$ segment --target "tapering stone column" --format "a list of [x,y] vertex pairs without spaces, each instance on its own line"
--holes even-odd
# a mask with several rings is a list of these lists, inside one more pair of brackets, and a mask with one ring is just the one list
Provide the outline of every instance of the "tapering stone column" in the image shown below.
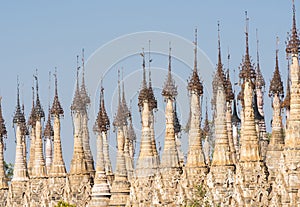
[[111,191],[111,198],[109,204],[109,206],[126,206],[127,203],[129,203],[130,185],[128,178],[124,153],[125,142],[124,127],[125,126],[127,125],[127,121],[125,113],[121,103],[120,80],[120,78],[118,81],[119,97],[117,114],[116,115],[113,124],[117,131],[117,150],[118,148],[117,155],[116,168],[114,182],[113,180]]
[[8,197],[12,200],[17,204],[21,206],[24,204],[22,198],[23,200],[24,195],[28,195],[29,193],[27,190],[28,180],[29,182],[28,174],[25,161],[23,155],[23,151],[22,138],[23,140],[25,135],[26,129],[26,123],[24,115],[21,110],[19,99],[19,85],[18,87],[17,104],[16,109],[13,120],[16,138],[16,153],[14,166],[13,177],[11,183]]
[[292,27],[290,35],[286,49],[286,52],[291,61],[290,68],[290,77],[289,75],[291,81],[290,86],[290,112],[285,137],[284,149],[282,157],[283,159],[284,167],[281,172],[282,172],[287,188],[287,192],[283,200],[283,205],[298,206],[300,205],[300,175],[299,171],[300,155],[300,127],[299,129],[300,121],[300,85],[299,80],[300,76],[299,65],[299,56],[300,42],[299,37],[297,32],[296,23],[295,6],[293,0],[293,20]]
[[281,80],[281,76],[279,71],[278,60],[278,48],[276,51],[276,61],[275,70],[270,85],[269,96],[272,97],[273,101],[272,106],[273,110],[272,129],[272,135],[270,139],[270,142],[268,146],[266,157],[266,163],[270,174],[269,178],[271,181],[275,181],[276,175],[279,171],[278,172],[279,168],[278,161],[280,160],[281,154],[283,150],[284,145],[283,128],[282,124],[281,107],[282,99],[284,95],[283,88],[283,84]]
[[105,110],[103,88],[101,88],[100,101],[100,105],[98,114],[97,119],[95,124],[95,128],[97,135],[97,161],[95,177],[94,181],[94,185],[92,189],[91,200],[89,204],[90,207],[97,206],[104,206],[102,207],[108,206],[110,197],[111,195],[110,191],[110,187],[105,170],[105,164],[103,149],[103,138],[107,138],[107,132],[109,129],[109,120]]
[[[89,199],[89,195],[85,192],[91,189],[90,183],[91,179],[91,175],[89,171],[87,166],[83,144],[83,128],[84,123],[83,122],[84,118],[83,118],[86,108],[85,104],[82,99],[81,95],[79,91],[78,72],[79,67],[77,67],[77,80],[75,93],[71,107],[72,118],[73,122],[73,127],[74,145],[73,154],[70,167],[69,177],[72,194],[71,198],[71,203],[78,205],[86,205]],[[80,189],[84,189],[83,191]]]
[[188,88],[190,95],[190,125],[188,133],[188,138],[189,142],[187,158],[186,165],[187,176],[190,177],[190,187],[194,186],[199,184],[204,177],[208,171],[202,147],[201,130],[200,125],[201,127],[201,103],[200,99],[203,94],[203,86],[200,80],[197,69],[197,29],[195,32],[195,40],[194,45],[195,43],[194,56],[195,54],[194,61],[194,67],[192,75],[188,84]]
[[[154,129],[154,115],[152,110],[156,107],[156,101],[152,90],[152,94],[147,85],[146,79],[145,62],[145,55],[143,52],[143,77],[141,89],[139,93],[138,101],[138,105],[140,110],[141,116],[142,131],[140,149],[136,165],[136,174],[137,178],[146,178],[155,174],[158,167],[157,153],[156,149]],[[139,179],[141,183],[143,180]]]
[[36,76],[35,75],[36,81],[36,89],[37,93],[35,111],[35,127],[36,136],[35,143],[35,151],[34,155],[35,155],[33,168],[32,171],[32,178],[45,178],[46,176],[46,171],[45,160],[43,155],[43,151],[42,132],[42,120],[45,116],[44,112],[41,105],[38,92],[38,80]]

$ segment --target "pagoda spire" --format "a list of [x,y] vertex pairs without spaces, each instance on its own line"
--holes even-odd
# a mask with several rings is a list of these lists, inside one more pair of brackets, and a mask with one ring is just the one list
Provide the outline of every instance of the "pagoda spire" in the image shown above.
[[[206,163],[202,145],[201,128],[202,105],[201,101],[203,93],[203,86],[198,75],[197,68],[197,29],[195,29],[194,54],[194,67],[192,75],[188,83],[188,88],[190,99],[190,112],[188,138],[188,148],[187,159],[185,168],[187,176],[188,177],[195,182],[197,182],[206,176],[208,169]],[[193,193],[193,185],[189,187]]]
[[154,117],[154,113],[157,109],[157,101],[154,95],[153,88],[152,88],[151,69],[151,62],[152,62],[150,46],[151,46],[151,42],[149,39],[149,59],[148,57],[149,66],[148,71],[149,69],[149,85],[148,89],[149,97],[149,125],[150,129],[151,143],[154,159],[153,167],[156,168],[160,167],[159,166],[159,155],[157,149],[155,135],[154,124],[155,122]]
[[289,54],[293,54],[298,56],[298,55],[300,48],[300,42],[299,37],[297,33],[296,20],[296,12],[294,0],[292,0],[293,8],[293,14],[292,27],[290,36],[288,40],[288,43],[286,47],[286,53]]
[[18,181],[28,181],[28,175],[26,167],[26,164],[23,155],[23,146],[22,141],[24,134],[24,126],[26,125],[25,120],[24,114],[22,113],[20,104],[19,87],[19,81],[17,81],[17,104],[15,112],[13,119],[13,123],[15,124],[14,128],[16,129],[16,154],[15,158],[14,171],[12,180],[12,184],[13,186],[15,182],[17,186]]
[[82,81],[80,90],[80,94],[83,101],[82,101],[85,107],[89,104],[90,104],[90,98],[87,92],[85,81],[85,64],[84,53],[84,49],[82,49]]
[[127,124],[127,120],[126,120],[122,106],[121,100],[120,77],[120,70],[118,70],[118,106],[117,113],[114,120],[113,124],[117,131],[117,158],[116,165],[115,178],[112,184],[111,193],[110,206],[125,206],[126,203],[129,198],[130,188],[130,184],[128,180],[128,175],[126,167],[126,163],[124,153],[125,139],[124,128]]
[[74,139],[73,154],[70,166],[69,178],[70,182],[71,190],[74,192],[78,192],[79,187],[81,186],[83,181],[87,182],[91,177],[91,173],[88,171],[87,162],[85,155],[83,140],[83,130],[84,116],[86,109],[81,97],[79,90],[79,86],[78,75],[79,71],[78,60],[78,55],[77,58],[77,67],[76,88],[71,107],[71,112],[73,124],[73,133]]
[[190,79],[190,81],[188,83],[188,90],[193,92],[196,93],[201,96],[203,93],[203,86],[201,82],[198,74],[197,65],[197,32],[197,27],[195,30],[195,39],[193,43],[194,43],[194,66],[192,76]]
[[7,189],[8,189],[7,176],[6,178],[4,167],[4,147],[5,149],[4,139],[7,138],[7,132],[5,124],[5,121],[2,112],[2,97],[0,97],[0,190]]
[[52,106],[50,112],[52,116],[54,119],[54,127],[53,146],[54,152],[53,159],[51,167],[49,174],[49,176],[54,177],[62,177],[66,176],[66,169],[65,164],[63,159],[61,141],[60,133],[61,127],[60,118],[64,116],[64,111],[59,100],[58,91],[58,87],[57,72],[56,70],[54,74],[55,82],[55,92],[53,101]]
[[101,84],[100,101],[99,106],[99,110],[96,121],[95,125],[96,130],[95,133],[97,133],[97,161],[94,185],[92,189],[91,200],[89,204],[89,206],[108,206],[109,202],[109,199],[111,195],[110,192],[110,187],[105,167],[107,160],[105,160],[104,152],[104,139],[107,139],[107,132],[109,129],[109,120],[107,116],[105,111],[104,100],[104,89],[102,86],[102,82]]
[[131,116],[131,115],[126,102],[125,90],[124,81],[125,83],[124,78],[124,70],[122,66],[122,105],[124,112],[124,113],[127,119],[128,118]]
[[[141,136],[141,141],[140,148],[136,165],[136,175],[139,179],[146,178],[149,176],[153,175],[158,167],[159,162],[155,144],[154,125],[154,117],[153,110],[156,106],[157,103],[154,96],[151,84],[151,79],[150,68],[149,71],[149,89],[146,85],[145,57],[144,49],[141,55],[143,59],[142,65],[143,69],[143,75],[142,86],[140,90],[138,99],[139,101],[138,105],[140,110],[141,116],[142,131]],[[149,57],[150,59],[150,54]],[[150,61],[149,64],[150,66]]]
[[177,86],[175,86],[175,83],[172,76],[171,67],[171,46],[169,42],[169,61],[167,78],[164,85],[162,92],[162,96],[163,95],[166,102],[165,117],[166,115],[166,123],[165,140],[164,149],[162,155],[161,164],[161,168],[174,168],[179,167],[178,152],[176,146],[175,138],[174,117],[173,112],[174,114],[174,102],[177,95]]
[[35,150],[35,154],[34,165],[32,171],[32,176],[38,178],[42,178],[46,177],[46,171],[45,160],[43,155],[43,151],[42,132],[42,123],[41,125],[42,120],[45,116],[44,111],[41,105],[39,97],[39,91],[38,78],[37,73],[34,77],[36,82],[36,104],[35,108],[36,126],[36,131]]
[[276,173],[278,172],[279,168],[278,164],[278,160],[280,160],[281,152],[283,151],[284,141],[282,121],[281,111],[282,105],[282,100],[284,96],[284,91],[283,84],[279,70],[278,57],[278,40],[277,42],[276,55],[276,59],[275,68],[272,79],[270,83],[269,96],[272,97],[273,118],[272,121],[272,135],[270,139],[270,142],[268,146],[266,158],[266,162],[270,175],[271,180],[274,181],[276,177]]

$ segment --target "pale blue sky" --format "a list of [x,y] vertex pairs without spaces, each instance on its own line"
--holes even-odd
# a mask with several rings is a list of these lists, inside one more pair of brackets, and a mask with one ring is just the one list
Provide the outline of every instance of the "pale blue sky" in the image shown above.
[[[26,115],[28,115],[31,107],[31,95],[32,75],[37,67],[39,71],[41,99],[45,112],[48,104],[48,71],[54,71],[54,67],[58,67],[60,99],[65,111],[65,117],[62,122],[62,139],[65,164],[69,167],[73,149],[73,141],[72,128],[69,110],[73,94],[76,62],[76,54],[81,55],[81,48],[85,48],[86,59],[103,45],[114,39],[127,34],[146,31],[156,31],[172,33],[192,41],[194,37],[194,28],[198,27],[198,45],[215,66],[217,58],[217,20],[221,25],[221,40],[224,65],[226,66],[227,49],[229,46],[231,56],[230,69],[237,69],[241,62],[245,49],[244,33],[245,21],[244,11],[247,10],[250,21],[250,50],[253,60],[256,60],[256,46],[255,29],[258,29],[260,45],[260,65],[266,81],[268,89],[275,62],[275,40],[278,35],[280,39],[280,69],[285,83],[287,67],[284,49],[284,42],[291,27],[292,12],[291,1],[231,0],[232,1],[212,0],[210,1],[169,1],[118,1],[57,1],[46,2],[34,1],[22,1],[18,2],[2,1],[0,7],[0,48],[1,72],[0,93],[3,98],[3,112],[8,132],[7,149],[5,153],[5,158],[9,163],[14,161],[15,151],[14,132],[11,124],[16,101],[16,78],[19,74],[25,103]],[[270,101],[266,94],[265,108],[268,127],[271,118]],[[167,58],[152,63],[157,67],[162,67],[166,68]],[[104,87],[116,89],[115,81],[109,84],[104,82]],[[94,156],[95,158],[95,138],[90,128]],[[125,62],[120,66],[124,66],[126,75],[126,68],[135,64]],[[296,0],[297,19],[299,19],[299,4]],[[140,123],[139,116],[135,110],[136,118],[133,122]],[[185,80],[191,75],[187,73],[181,76]],[[140,57],[133,60],[138,62],[134,65],[140,65]],[[112,123],[113,112],[109,112]],[[188,120],[181,120],[184,124]],[[95,122],[91,117],[90,122]],[[173,50],[181,50],[174,47]],[[116,158],[112,157],[112,162]]]

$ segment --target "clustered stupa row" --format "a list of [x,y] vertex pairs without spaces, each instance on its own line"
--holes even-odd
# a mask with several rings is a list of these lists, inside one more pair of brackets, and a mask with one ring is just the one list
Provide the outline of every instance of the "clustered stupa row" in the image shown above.
[[[220,35],[218,39],[218,61],[213,83],[213,96],[212,100],[213,116],[213,125],[209,124],[207,109],[205,116],[204,127],[201,129],[201,98],[203,94],[203,85],[199,77],[197,66],[197,30],[195,35],[194,68],[187,86],[190,100],[190,115],[188,123],[188,150],[185,162],[180,147],[179,133],[181,129],[176,110],[176,97],[178,93],[171,71],[171,47],[169,55],[168,74],[162,92],[165,102],[165,116],[166,120],[164,146],[161,157],[157,150],[154,125],[157,102],[152,87],[150,69],[147,80],[144,51],[142,55],[143,77],[138,99],[142,128],[139,151],[135,167],[134,160],[136,135],[133,128],[131,112],[127,106],[125,97],[124,82],[120,82],[120,71],[118,75],[118,108],[113,122],[117,135],[117,152],[115,173],[112,169],[109,154],[109,139],[110,121],[105,108],[104,97],[104,90],[101,84],[99,110],[93,130],[97,135],[97,155],[95,169],[89,142],[88,115],[87,110],[90,100],[85,86],[84,73],[84,62],[82,63],[83,73],[81,86],[79,86],[78,73],[79,67],[77,63],[77,80],[75,93],[71,107],[74,131],[74,150],[69,173],[67,173],[63,159],[60,132],[60,119],[64,113],[58,97],[57,78],[55,73],[55,93],[53,103],[48,112],[48,118],[43,133],[41,120],[45,115],[40,103],[38,87],[38,79],[36,75],[36,95],[33,89],[33,100],[32,111],[26,124],[24,109],[19,102],[19,86],[17,96],[17,105],[13,120],[16,133],[16,153],[13,177],[9,186],[4,172],[3,139],[7,135],[0,102],[0,206],[53,206],[61,200],[81,206],[184,206],[188,205],[235,206],[300,206],[300,75],[299,60],[300,42],[296,27],[295,7],[293,3],[293,21],[291,33],[285,50],[290,61],[286,93],[285,97],[278,64],[278,49],[276,50],[275,69],[269,88],[269,95],[272,99],[273,116],[271,138],[267,137],[263,107],[263,100],[265,83],[260,69],[258,57],[256,68],[250,60],[248,43],[248,18],[246,18],[246,50],[239,74],[241,89],[238,95],[232,88],[229,72],[224,70],[221,59]],[[27,161],[25,138],[30,135],[30,155]],[[242,105],[238,115],[235,95]],[[283,107],[286,113],[286,121],[284,127],[282,115]],[[212,154],[211,147],[212,138],[215,140]],[[43,152],[43,136],[45,140],[45,152]]]

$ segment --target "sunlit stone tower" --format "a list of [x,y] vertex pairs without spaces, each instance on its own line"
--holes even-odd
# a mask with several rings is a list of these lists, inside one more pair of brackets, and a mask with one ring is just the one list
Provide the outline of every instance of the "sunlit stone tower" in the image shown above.
[[46,178],[46,171],[45,160],[43,155],[43,151],[42,132],[42,120],[45,116],[44,112],[41,105],[39,97],[39,91],[38,78],[39,77],[35,76],[36,84],[36,98],[35,113],[35,117],[36,129],[35,127],[36,132],[35,147],[35,151],[34,155],[35,155],[34,163],[32,171],[32,177],[37,179],[42,178]]
[[130,184],[128,180],[128,178],[124,153],[125,139],[124,130],[124,126],[126,126],[127,124],[126,114],[125,116],[124,111],[121,101],[120,80],[120,71],[118,71],[118,106],[117,113],[114,120],[113,124],[117,131],[117,150],[118,148],[117,155],[116,168],[114,182],[113,180],[111,191],[111,197],[110,201],[109,206],[124,206],[129,202]]
[[[242,117],[242,131],[240,139],[240,158],[238,164],[237,162],[235,189],[235,198],[239,206],[259,206],[267,204],[268,190],[269,186],[267,182],[268,176],[268,172],[260,154],[259,143],[256,131],[253,103],[253,97],[255,86],[255,72],[250,59],[248,43],[248,18],[246,15],[246,53],[241,67],[240,76],[242,86],[242,90],[240,94],[240,98],[242,102]],[[238,198],[238,193],[241,198]]]
[[188,83],[188,89],[190,97],[190,125],[188,137],[189,143],[187,158],[186,164],[185,168],[191,184],[189,185],[193,186],[203,179],[208,170],[205,160],[204,155],[202,148],[201,131],[201,101],[201,97],[203,94],[203,86],[201,82],[198,74],[197,65],[197,29],[195,32],[195,40],[194,45],[195,43],[194,56],[195,54],[194,61],[194,67],[192,75]]
[[299,65],[299,57],[300,43],[299,36],[297,32],[296,23],[295,6],[293,1],[293,19],[291,32],[286,49],[286,52],[291,61],[290,68],[290,78],[291,82],[290,89],[290,109],[285,136],[284,150],[283,152],[282,159],[284,166],[281,170],[283,177],[284,183],[287,187],[285,195],[282,195],[282,205],[300,206],[300,170],[299,166],[300,162],[300,127],[299,129],[300,121],[300,85],[299,80],[300,76]]
[[[231,110],[228,110],[228,107],[231,107],[230,102],[232,95],[228,89],[228,87],[231,87],[227,80],[223,69],[223,65],[221,61],[221,55],[220,38],[218,33],[218,51],[219,49],[218,58],[217,71],[216,71],[213,83],[214,103],[213,101],[214,110],[215,138],[215,146],[209,175],[207,176],[212,178],[207,180],[208,185],[214,188],[210,190],[213,192],[213,197],[214,201],[217,205],[221,203],[227,203],[226,198],[233,194],[233,188],[230,188],[229,185],[233,186],[232,185],[229,180],[233,181],[233,177],[235,169],[232,151],[233,143],[230,144],[229,139],[232,139],[232,134],[228,134],[228,121],[230,125],[231,125]],[[228,183],[228,187],[224,189],[224,187]],[[227,120],[229,113],[230,121]],[[208,183],[212,181],[212,184]]]
[[282,101],[284,94],[283,84],[281,78],[279,70],[278,59],[278,48],[276,51],[276,59],[275,70],[273,74],[273,77],[270,83],[269,95],[272,99],[273,116],[272,123],[272,135],[270,139],[270,142],[268,146],[266,157],[266,162],[270,175],[268,180],[274,181],[277,173],[279,169],[278,161],[280,160],[281,153],[283,150],[284,145],[284,141],[282,121],[281,111],[282,107]]
[[[88,170],[87,164],[86,162],[83,144],[83,129],[84,115],[86,108],[86,106],[81,97],[79,89],[79,83],[78,78],[79,68],[77,62],[77,76],[75,93],[71,107],[71,111],[73,122],[74,144],[74,148],[73,155],[70,168],[69,176],[71,188],[73,195],[71,199],[72,203],[76,203],[76,205],[84,205],[88,202],[89,196],[85,194],[85,191],[89,190],[91,186],[90,185],[90,173]],[[85,190],[83,191],[80,190],[84,187]],[[77,58],[78,60],[78,55]]]
[[110,191],[110,187],[105,170],[105,163],[103,149],[104,147],[103,142],[103,138],[107,138],[107,132],[110,128],[110,124],[109,119],[106,112],[104,101],[104,89],[101,87],[100,99],[99,110],[95,124],[95,125],[94,129],[97,134],[97,161],[95,177],[94,181],[94,185],[92,189],[91,198],[91,202],[90,200],[89,206],[93,207],[94,206],[104,206],[102,207],[108,206],[110,197],[111,196]]
[[19,95],[19,84],[18,82],[17,95],[17,104],[15,113],[13,119],[14,126],[16,137],[16,154],[15,158],[13,178],[12,179],[8,196],[7,204],[5,205],[10,206],[12,206],[23,205],[25,197],[27,197],[29,192],[27,192],[28,183],[29,179],[26,164],[23,155],[23,150],[22,139],[25,139],[26,130],[26,121],[23,113],[21,110]]

